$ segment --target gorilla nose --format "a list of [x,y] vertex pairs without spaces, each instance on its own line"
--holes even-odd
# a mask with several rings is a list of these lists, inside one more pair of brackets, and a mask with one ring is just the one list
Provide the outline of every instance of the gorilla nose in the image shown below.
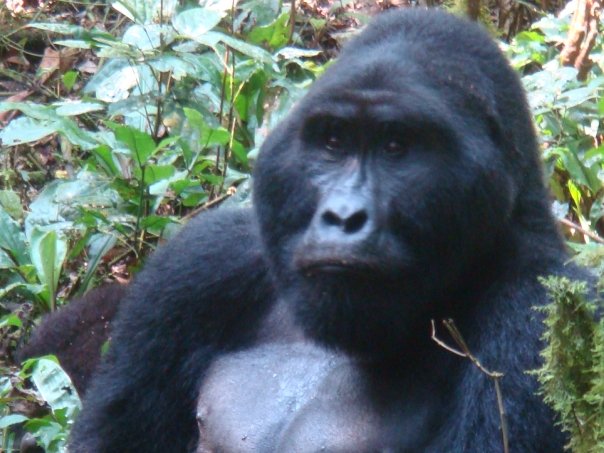
[[323,213],[321,218],[323,226],[330,227],[334,227],[338,228],[343,232],[347,234],[354,234],[362,230],[364,226],[368,223],[369,218],[366,209],[361,209],[350,212],[346,209],[339,213],[333,210],[329,209],[324,212]]

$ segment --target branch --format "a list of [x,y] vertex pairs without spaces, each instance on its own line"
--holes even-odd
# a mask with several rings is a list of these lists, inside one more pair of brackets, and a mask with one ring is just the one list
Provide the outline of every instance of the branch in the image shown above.
[[493,381],[497,399],[497,403],[502,435],[502,440],[504,453],[509,453],[508,428],[507,419],[500,385],[500,381],[504,374],[486,369],[474,355],[470,351],[463,337],[452,319],[447,319],[442,321],[443,324],[449,333],[459,349],[453,347],[448,345],[437,337],[435,324],[434,320],[431,320],[432,332],[431,337],[439,346],[452,353],[467,359],[484,374]]
[[582,234],[590,238],[596,242],[604,245],[604,239],[592,232],[585,229],[578,224],[569,220],[565,218],[560,218],[559,221],[562,224],[570,228],[574,229],[578,231]]

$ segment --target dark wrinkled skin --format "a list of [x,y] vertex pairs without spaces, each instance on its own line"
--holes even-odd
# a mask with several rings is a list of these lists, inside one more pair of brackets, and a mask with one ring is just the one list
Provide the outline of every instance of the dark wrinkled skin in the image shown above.
[[546,294],[536,278],[550,274],[584,277],[580,270],[564,265],[566,258],[543,185],[535,135],[520,82],[489,37],[475,26],[442,13],[412,10],[390,13],[379,18],[347,46],[340,57],[263,145],[255,173],[254,210],[219,211],[201,215],[151,258],[134,283],[119,317],[108,365],[97,376],[71,438],[71,452],[184,452],[197,448],[197,452],[502,452],[499,418],[492,382],[469,362],[442,349],[430,337],[430,321],[453,318],[471,350],[487,368],[503,372],[502,388],[508,419],[511,452],[561,452],[565,440],[554,425],[554,417],[536,394],[536,379],[524,372],[539,366],[541,320],[532,307],[547,302]]

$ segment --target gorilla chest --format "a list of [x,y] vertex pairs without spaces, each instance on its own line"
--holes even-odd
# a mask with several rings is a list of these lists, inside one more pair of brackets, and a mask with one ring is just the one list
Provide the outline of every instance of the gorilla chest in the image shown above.
[[362,452],[419,451],[433,434],[430,426],[434,424],[436,404],[430,404],[429,392],[423,394],[415,389],[412,401],[404,397],[406,384],[373,389],[353,362],[345,356],[327,351],[306,343],[261,345],[253,349],[221,357],[210,368],[201,389],[197,415],[200,433],[200,442],[196,453],[237,452]]

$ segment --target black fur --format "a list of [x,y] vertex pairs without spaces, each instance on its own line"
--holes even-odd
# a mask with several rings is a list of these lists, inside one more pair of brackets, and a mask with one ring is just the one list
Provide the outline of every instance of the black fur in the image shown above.
[[73,300],[66,306],[57,311],[45,316],[42,322],[34,331],[30,339],[17,353],[17,360],[22,361],[29,358],[52,354],[56,355],[61,365],[72,380],[79,394],[83,395],[94,370],[100,361],[102,345],[109,339],[110,327],[126,288],[123,284],[106,284],[90,291],[83,296]]
[[547,302],[537,276],[552,274],[583,276],[579,270],[563,266],[566,258],[543,185],[535,134],[520,82],[490,38],[475,25],[436,11],[405,10],[382,15],[346,47],[341,56],[263,145],[255,173],[255,209],[207,213],[190,223],[179,236],[157,252],[136,280],[120,313],[109,361],[94,382],[71,438],[71,452],[183,452],[195,447],[195,398],[201,436],[197,451],[318,451],[493,452],[502,450],[498,411],[492,383],[469,362],[443,350],[430,339],[430,319],[454,318],[470,349],[486,367],[503,372],[503,393],[508,416],[510,449],[516,452],[561,452],[564,441],[550,412],[536,395],[536,380],[525,372],[539,365],[541,322],[533,307]]

